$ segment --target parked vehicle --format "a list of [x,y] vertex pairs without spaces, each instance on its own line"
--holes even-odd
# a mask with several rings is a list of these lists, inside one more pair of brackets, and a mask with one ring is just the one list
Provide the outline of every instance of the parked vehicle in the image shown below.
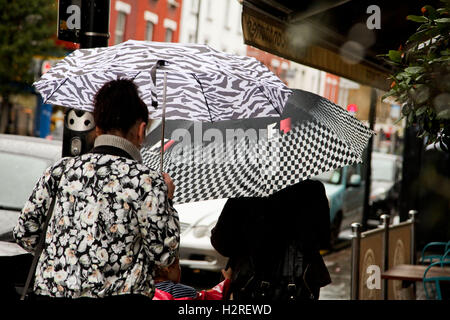
[[218,253],[212,246],[210,242],[211,230],[215,225],[225,204],[228,199],[217,199],[176,205],[174,206],[178,212],[180,220],[181,229],[180,242],[180,266],[195,270],[214,271],[219,271],[226,266],[227,259]]
[[18,216],[24,204],[31,193],[35,184],[44,171],[48,167],[61,157],[62,149],[62,145],[61,141],[52,141],[40,138],[2,134],[0,134],[0,180],[2,183],[0,185],[0,240],[5,241],[12,241],[12,230],[17,222]]
[[350,229],[351,223],[361,221],[362,219],[364,195],[364,188],[365,182],[363,179],[362,169],[362,164],[357,164],[326,172],[315,177],[313,179],[323,181],[330,207],[331,235],[331,245],[334,245],[338,238],[349,238],[350,234]]
[[371,170],[371,189],[369,203],[370,208],[368,220],[368,225],[375,226],[379,224],[379,219],[381,214],[389,214],[394,220],[394,218],[398,219],[398,212],[402,170],[402,157],[397,155],[375,152],[372,153]]

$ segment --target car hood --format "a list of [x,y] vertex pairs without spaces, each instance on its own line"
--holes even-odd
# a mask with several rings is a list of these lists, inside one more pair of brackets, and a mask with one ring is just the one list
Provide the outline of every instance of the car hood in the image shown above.
[[337,185],[326,183],[324,183],[324,187],[325,187],[326,194],[329,199],[333,197],[334,194],[339,192],[343,187],[342,185]]
[[218,199],[214,200],[209,200],[191,203],[179,204],[174,206],[178,213],[179,217],[181,223],[186,223],[190,225],[209,225],[216,222],[222,211],[227,199]]
[[393,185],[393,182],[389,181],[372,181],[371,186],[371,193],[370,191],[371,196],[382,194],[391,189]]

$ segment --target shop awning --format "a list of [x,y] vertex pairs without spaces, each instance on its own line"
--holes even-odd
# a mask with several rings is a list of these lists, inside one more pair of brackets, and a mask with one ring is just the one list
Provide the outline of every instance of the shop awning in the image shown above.
[[399,48],[418,27],[416,23],[406,20],[406,16],[412,14],[421,15],[420,8],[427,4],[439,8],[439,0],[434,1],[412,0],[407,1],[385,0],[300,0],[296,1],[280,0],[243,0],[242,24],[245,43],[284,58],[341,76],[360,83],[384,90],[388,90],[391,81],[387,79],[390,72],[389,66],[381,61],[377,56]]

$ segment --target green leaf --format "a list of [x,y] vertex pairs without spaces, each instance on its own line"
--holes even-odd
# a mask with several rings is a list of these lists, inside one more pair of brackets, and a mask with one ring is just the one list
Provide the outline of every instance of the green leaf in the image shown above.
[[415,74],[424,72],[425,69],[423,67],[419,66],[412,66],[414,67],[409,67],[405,69],[405,73],[406,72],[410,74]]
[[448,61],[450,60],[450,56],[444,56],[436,59],[432,59],[434,60],[429,61],[429,64],[431,64],[435,62],[441,62]]
[[429,19],[423,16],[412,15],[408,15],[407,17],[407,21],[408,20],[421,23],[428,22],[429,20]]
[[414,114],[415,113],[411,112],[407,115],[407,119],[408,125],[412,125],[414,121]]
[[439,111],[441,112],[437,113],[436,118],[439,119],[444,119],[449,120],[450,118],[450,109],[445,109],[447,110]]
[[382,100],[386,99],[388,97],[396,95],[396,91],[392,89],[390,91],[386,93],[382,96]]
[[389,55],[389,59],[395,62],[401,62],[401,52],[396,50],[389,50],[388,57]]
[[439,53],[442,55],[445,55],[446,56],[450,55],[450,49],[445,49],[447,50],[443,50]]
[[425,5],[424,7],[426,10],[426,12],[429,18],[433,20],[434,19],[437,17],[436,9],[433,9],[435,8],[429,5]]
[[429,38],[428,34],[427,36],[428,29],[427,29],[415,33],[408,38],[408,41],[411,42],[417,41],[421,41],[425,40]]
[[420,116],[421,115],[426,111],[427,111],[428,106],[427,108],[427,106],[423,106],[421,107],[415,112],[416,114],[416,116]]
[[405,72],[401,72],[399,73],[395,76],[396,80],[396,82],[399,82],[406,79],[410,77],[410,74],[409,74]]
[[438,19],[433,20],[438,23],[450,23],[450,18],[440,18]]

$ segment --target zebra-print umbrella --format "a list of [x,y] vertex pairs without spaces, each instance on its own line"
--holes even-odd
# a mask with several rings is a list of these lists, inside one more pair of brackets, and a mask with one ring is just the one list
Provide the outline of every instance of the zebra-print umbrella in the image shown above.
[[[362,155],[366,145],[373,132],[347,111],[328,100],[309,92],[293,89],[280,118],[258,118],[224,121],[216,123],[203,123],[179,120],[166,122],[164,171],[169,173],[176,186],[174,202],[185,203],[211,199],[268,196],[286,187],[328,171],[362,161]],[[158,168],[160,159],[160,134],[156,129],[147,136],[146,145],[142,151],[144,163],[150,167]]]
[[282,113],[284,104],[291,92],[277,76],[255,58],[229,54],[217,51],[206,45],[153,42],[130,40],[114,46],[76,50],[59,62],[33,84],[42,96],[45,102],[87,111],[93,111],[93,96],[105,82],[121,77],[134,79],[139,89],[141,96],[148,106],[151,119],[162,118],[164,74],[167,76],[165,118],[213,122],[232,119],[240,119],[258,117],[276,117]]

